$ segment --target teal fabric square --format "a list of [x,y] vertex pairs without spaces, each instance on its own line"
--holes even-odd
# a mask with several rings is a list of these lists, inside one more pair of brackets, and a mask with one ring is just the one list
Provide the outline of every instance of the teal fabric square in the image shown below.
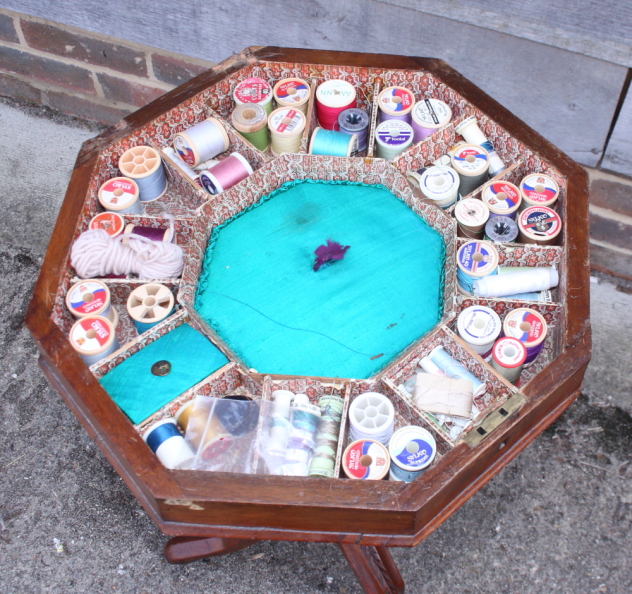
[[[201,381],[227,363],[228,359],[210,340],[187,324],[182,324],[129,357],[100,379],[100,383],[133,424],[138,424],[185,391]],[[152,364],[162,360],[170,361],[171,370],[168,375],[161,377],[151,373]]]

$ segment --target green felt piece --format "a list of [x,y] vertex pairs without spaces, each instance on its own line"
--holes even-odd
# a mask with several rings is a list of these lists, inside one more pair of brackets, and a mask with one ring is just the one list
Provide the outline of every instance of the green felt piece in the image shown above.
[[[129,357],[100,379],[100,383],[116,403],[134,424],[138,424],[157,411],[163,406],[229,362],[226,356],[202,334],[186,324],[182,324]],[[171,364],[170,374],[161,377],[151,373],[152,364],[165,359]]]
[[[434,327],[441,318],[445,245],[441,235],[383,186],[343,182],[297,180],[288,183],[213,231],[206,253],[196,299],[196,309],[246,364],[262,373],[270,373],[362,378],[371,376],[409,345]],[[314,251],[329,239],[350,247],[342,260],[313,272]]]

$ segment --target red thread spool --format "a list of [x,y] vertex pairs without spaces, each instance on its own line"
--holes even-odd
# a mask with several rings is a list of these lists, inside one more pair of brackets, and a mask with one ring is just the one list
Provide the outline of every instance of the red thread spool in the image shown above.
[[316,108],[317,118],[321,127],[328,130],[338,130],[338,117],[341,112],[347,109],[356,107],[356,90],[351,84],[343,80],[334,79],[326,81],[319,86],[316,92]]
[[[132,233],[153,241],[157,241],[172,242],[172,230],[169,228],[166,229],[162,228],[156,228],[136,226],[132,223],[131,223],[126,226],[124,233],[127,234]],[[124,241],[128,241],[125,238]]]
[[240,153],[235,152],[230,155],[208,170],[200,173],[200,181],[203,187],[209,194],[214,195],[218,194],[232,187],[253,173],[253,169],[248,162]]

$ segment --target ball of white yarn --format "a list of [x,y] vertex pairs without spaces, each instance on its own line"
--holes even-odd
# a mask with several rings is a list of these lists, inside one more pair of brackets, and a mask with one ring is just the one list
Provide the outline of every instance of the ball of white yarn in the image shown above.
[[103,277],[110,274],[119,275],[132,273],[143,279],[167,279],[180,277],[183,267],[183,255],[182,248],[176,244],[160,241],[153,241],[135,234],[126,234],[113,238],[103,229],[92,229],[82,233],[74,243],[71,249],[71,264],[80,278],[94,278]]

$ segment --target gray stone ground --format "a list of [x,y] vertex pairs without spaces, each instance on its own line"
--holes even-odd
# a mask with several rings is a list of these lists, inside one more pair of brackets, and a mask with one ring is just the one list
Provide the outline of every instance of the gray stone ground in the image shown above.
[[[96,131],[36,109],[25,110],[0,103],[0,168],[2,211],[0,222],[0,359],[0,593],[133,593],[137,594],[248,593],[356,593],[361,591],[335,545],[261,543],[231,556],[171,567],[160,554],[165,541],[36,366],[36,348],[21,322],[79,145]],[[605,592],[622,594],[632,592],[632,423],[630,315],[632,296],[605,279],[592,286],[595,355],[586,381],[588,396],[582,396],[562,418],[418,547],[393,551],[410,593],[581,594]],[[61,542],[64,552],[57,552],[54,538]]]

